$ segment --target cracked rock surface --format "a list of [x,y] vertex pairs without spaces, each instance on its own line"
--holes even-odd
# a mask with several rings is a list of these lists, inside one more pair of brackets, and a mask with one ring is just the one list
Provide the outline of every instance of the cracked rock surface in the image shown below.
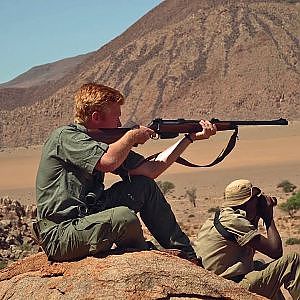
[[113,254],[102,258],[90,257],[74,262],[50,263],[44,253],[39,253],[14,263],[0,272],[0,299],[23,299],[27,298],[34,299],[244,299],[264,299],[264,298],[250,293],[235,283],[217,276],[199,267],[188,261],[171,254],[157,251],[143,251],[118,254]]

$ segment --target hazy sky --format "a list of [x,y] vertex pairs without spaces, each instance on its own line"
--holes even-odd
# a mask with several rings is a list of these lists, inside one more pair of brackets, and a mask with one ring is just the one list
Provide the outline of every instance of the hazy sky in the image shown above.
[[162,1],[158,0],[0,0],[0,83],[8,81],[35,66],[82,54],[96,50],[123,32],[140,18]]

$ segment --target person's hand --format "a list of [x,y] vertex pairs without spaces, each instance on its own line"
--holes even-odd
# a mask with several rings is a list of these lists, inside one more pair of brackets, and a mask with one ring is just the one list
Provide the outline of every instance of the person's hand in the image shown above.
[[213,124],[210,122],[206,120],[202,120],[199,122],[202,128],[202,131],[200,132],[194,133],[190,133],[191,138],[194,140],[200,140],[207,139],[211,136],[216,134],[217,129],[215,124]]
[[258,214],[263,220],[265,224],[266,228],[267,228],[270,226],[273,219],[273,207],[277,205],[277,201],[276,197],[274,197],[266,195],[261,195],[258,199]]
[[131,135],[133,142],[134,145],[139,144],[143,144],[148,140],[155,135],[155,132],[151,129],[147,127],[143,126],[139,126],[129,131],[129,132]]
[[273,207],[277,205],[277,198],[272,196],[265,195],[266,200],[268,207]]

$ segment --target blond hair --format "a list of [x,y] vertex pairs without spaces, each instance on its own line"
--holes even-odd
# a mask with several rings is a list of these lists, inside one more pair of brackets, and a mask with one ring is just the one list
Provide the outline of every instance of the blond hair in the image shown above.
[[107,86],[100,84],[92,83],[88,83],[81,86],[79,90],[75,94],[75,114],[74,121],[80,124],[84,124],[88,121],[91,116],[92,112],[96,109],[101,112],[105,113],[108,109],[107,104],[111,102],[119,103],[121,106],[125,100],[123,95],[119,91]]

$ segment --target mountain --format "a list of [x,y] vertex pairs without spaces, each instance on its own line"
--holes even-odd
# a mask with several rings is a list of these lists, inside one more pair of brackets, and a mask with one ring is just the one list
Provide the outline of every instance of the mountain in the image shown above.
[[85,60],[91,53],[87,53],[79,56],[64,59],[43,65],[34,67],[12,80],[2,84],[0,84],[0,109],[7,110],[11,110],[24,105],[29,105],[39,100],[38,96],[41,94],[45,97],[51,96],[57,89],[57,87],[54,83],[63,77],[79,64]]
[[73,57],[64,59],[51,63],[34,67],[12,80],[2,84],[0,84],[0,87],[19,88],[27,88],[38,85],[46,83],[46,82],[55,81],[63,77],[73,68],[87,58],[91,53],[87,53]]
[[72,121],[74,92],[84,83],[92,81],[100,82],[121,90],[127,99],[123,109],[123,121],[133,121],[145,124],[155,117],[182,118],[256,119],[269,119],[284,117],[290,120],[300,120],[300,2],[293,0],[288,1],[236,0],[166,0],[144,16],[121,35],[90,55],[85,60],[69,70],[63,77],[48,84],[42,81],[33,91],[27,90],[26,96],[19,106],[9,109],[10,104],[19,101],[13,92],[8,94],[6,89],[0,89],[0,100],[9,108],[1,107],[0,116],[0,147],[42,143],[53,128]]

